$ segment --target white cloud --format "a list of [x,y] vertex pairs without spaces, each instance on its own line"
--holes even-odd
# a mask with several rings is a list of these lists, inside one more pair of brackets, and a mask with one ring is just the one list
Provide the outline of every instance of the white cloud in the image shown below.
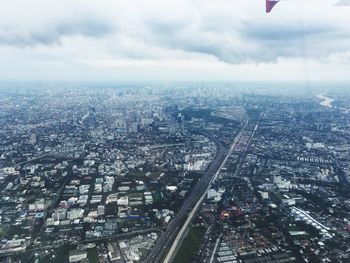
[[325,80],[349,79],[348,74],[344,74],[350,67],[349,55],[350,49],[350,7],[332,7],[333,0],[281,1],[271,14],[264,14],[264,0],[103,0],[59,0],[12,0],[0,3],[0,79],[134,80],[153,79],[258,80],[305,79],[305,71],[308,66],[307,78]]

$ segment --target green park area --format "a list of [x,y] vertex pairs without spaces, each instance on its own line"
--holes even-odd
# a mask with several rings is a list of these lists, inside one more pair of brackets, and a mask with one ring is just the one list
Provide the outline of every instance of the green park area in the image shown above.
[[98,255],[96,247],[92,248],[87,249],[87,255],[89,262],[90,263],[97,263],[99,262]]
[[196,252],[199,248],[203,240],[203,239],[205,232],[205,228],[202,226],[195,226],[190,229],[175,257],[174,263],[179,263],[190,262],[193,257],[194,257]]

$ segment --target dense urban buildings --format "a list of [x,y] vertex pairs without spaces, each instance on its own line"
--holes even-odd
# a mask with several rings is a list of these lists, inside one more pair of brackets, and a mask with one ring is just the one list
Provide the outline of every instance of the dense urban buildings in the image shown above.
[[58,0],[0,0],[0,263],[335,263],[350,263],[350,0]]
[[350,139],[350,96],[346,89],[311,88],[307,90],[296,87],[293,91],[277,92],[275,88],[262,89],[224,83],[163,83],[99,85],[72,84],[62,88],[60,82],[50,89],[30,86],[1,90],[0,107],[0,180],[1,184],[0,229],[1,238],[0,257],[3,262],[258,262],[349,262],[350,258]]

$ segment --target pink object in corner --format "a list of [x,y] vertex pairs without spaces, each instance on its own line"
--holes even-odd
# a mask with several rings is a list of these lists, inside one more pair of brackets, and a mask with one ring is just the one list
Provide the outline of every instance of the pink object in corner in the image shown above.
[[279,1],[280,0],[266,0],[266,13],[270,13],[273,8]]

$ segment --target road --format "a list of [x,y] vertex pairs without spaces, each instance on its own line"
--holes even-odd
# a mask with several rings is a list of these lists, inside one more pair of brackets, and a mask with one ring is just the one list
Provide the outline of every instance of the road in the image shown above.
[[224,166],[227,160],[232,153],[243,133],[247,124],[246,122],[246,124],[242,129],[237,135],[234,140],[231,146],[224,159],[212,178],[211,179],[206,189],[192,210],[189,214],[186,221],[177,235],[172,245],[165,258],[164,263],[167,263],[172,261],[175,255],[175,253],[178,247],[182,242],[185,236],[186,230],[191,222],[192,222],[193,218],[206,196],[208,191],[211,187],[211,185],[216,179],[220,173],[221,170]]
[[161,262],[170,262],[178,245],[182,240],[187,227],[192,220],[195,213],[205,197],[207,192],[210,188],[211,184],[217,177],[221,169],[232,152],[243,132],[246,126],[246,124],[235,138],[233,143],[228,151],[215,137],[211,137],[216,143],[218,148],[216,156],[202,177],[195,186],[181,208],[169,224],[167,229],[158,239],[152,250],[143,261],[144,262],[160,263]]
[[211,256],[210,259],[209,263],[213,263],[215,254],[217,250],[218,244],[219,246],[220,238],[217,238],[213,251]]
[[[42,252],[46,250],[55,249],[57,249],[62,246],[66,244],[75,244],[75,245],[84,243],[88,243],[106,241],[113,242],[134,236],[141,235],[153,232],[158,232],[159,235],[163,232],[163,228],[154,227],[156,228],[151,228],[142,230],[138,230],[130,232],[120,234],[116,234],[112,236],[100,237],[93,238],[84,240],[85,241],[79,241],[76,243],[66,240],[65,242],[58,244],[49,244],[35,245],[35,247],[27,249],[21,253],[27,253]],[[18,254],[18,252],[6,252],[0,251],[0,256],[3,257],[7,256],[11,256],[15,254]]]
[[15,164],[13,166],[17,167],[22,165],[25,164],[30,163],[30,162],[38,160],[43,158],[49,156],[49,154],[45,154],[28,160],[27,161],[23,161]]

